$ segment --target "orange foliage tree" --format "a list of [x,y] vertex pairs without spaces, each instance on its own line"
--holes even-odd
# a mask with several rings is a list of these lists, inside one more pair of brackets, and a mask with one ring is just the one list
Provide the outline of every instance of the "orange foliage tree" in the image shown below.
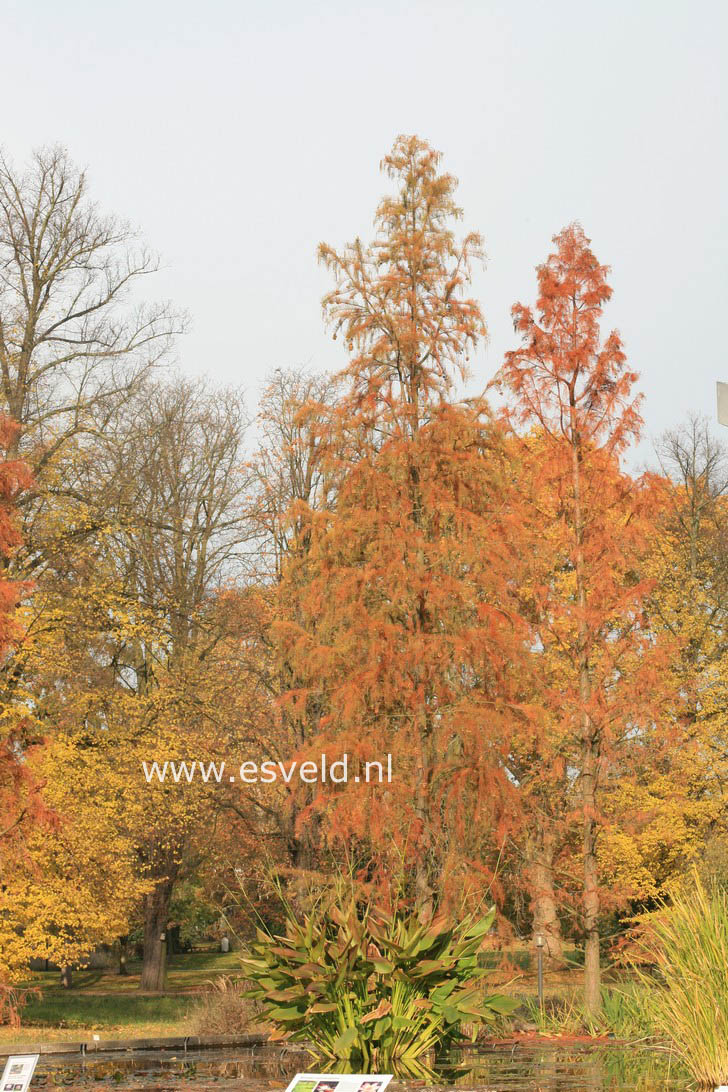
[[[356,848],[376,874],[378,865],[395,872],[423,908],[431,907],[454,880],[460,892],[482,874],[491,882],[498,847],[512,818],[512,794],[503,759],[513,720],[523,717],[514,665],[524,662],[525,632],[513,609],[511,542],[518,539],[518,506],[501,434],[480,398],[460,405],[452,400],[455,378],[465,376],[468,357],[486,331],[479,305],[467,295],[471,262],[481,256],[481,239],[472,233],[457,242],[451,224],[462,215],[454,200],[455,178],[439,171],[440,155],[416,137],[400,137],[382,164],[398,191],[378,205],[375,241],[368,247],[358,240],[340,252],[322,245],[319,255],[337,283],[324,300],[324,313],[352,356],[339,378],[341,397],[321,427],[325,464],[336,495],[331,511],[309,512],[304,529],[309,549],[290,555],[280,588],[278,633],[282,652],[300,682],[285,698],[288,707],[315,721],[319,729],[308,750],[335,758],[346,752],[353,761],[347,785],[322,787],[317,804],[325,811],[331,835]],[[364,761],[385,761],[392,754],[392,783],[366,783]]]
[[536,480],[530,492],[533,515],[552,539],[553,561],[530,586],[534,656],[548,659],[549,667],[538,672],[539,688],[533,696],[552,720],[549,749],[539,755],[542,778],[557,777],[561,792],[573,787],[573,803],[567,795],[563,819],[579,818],[582,926],[585,936],[585,1003],[591,1013],[600,1006],[600,956],[599,921],[605,895],[599,877],[597,843],[603,816],[599,800],[610,779],[628,774],[630,749],[652,732],[660,709],[659,658],[644,605],[651,585],[643,573],[658,490],[650,476],[635,480],[621,468],[620,458],[640,431],[639,399],[632,392],[637,375],[628,369],[621,339],[615,330],[602,340],[600,322],[604,306],[611,296],[607,267],[599,264],[580,225],[571,225],[554,238],[555,250],[538,270],[537,313],[518,303],[512,312],[523,346],[507,354],[498,380],[513,398],[509,418],[516,428],[527,427],[538,436]]
[[[0,463],[0,579],[0,668],[4,676],[9,669],[13,646],[21,632],[16,616],[16,609],[24,588],[23,583],[8,578],[3,572],[13,551],[20,544],[20,536],[16,525],[15,506],[18,496],[31,482],[27,467],[20,461],[5,458]],[[23,803],[27,787],[27,777],[17,758],[18,733],[21,727],[14,715],[11,720],[11,707],[4,703],[0,717],[0,840],[9,840],[27,813],[27,805]],[[7,452],[14,439],[17,428],[4,416],[0,421],[0,451]]]

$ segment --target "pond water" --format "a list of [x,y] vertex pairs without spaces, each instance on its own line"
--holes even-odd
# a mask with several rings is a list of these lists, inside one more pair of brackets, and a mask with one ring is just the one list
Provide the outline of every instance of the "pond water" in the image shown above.
[[[393,1092],[421,1092],[428,1087],[473,1089],[482,1092],[629,1092],[686,1092],[694,1087],[681,1067],[667,1053],[651,1049],[610,1045],[519,1045],[515,1047],[497,1047],[450,1055],[435,1064],[436,1081],[397,1081],[389,1085]],[[260,1092],[283,1088],[296,1072],[317,1070],[306,1051],[264,1047],[235,1050],[181,1052],[137,1051],[80,1056],[48,1055],[41,1057],[33,1082],[33,1088],[105,1088],[154,1090],[161,1092],[184,1089],[236,1089],[240,1092]]]
[[[574,1092],[581,1089],[590,1092],[686,1092],[694,1087],[683,1067],[666,1051],[620,1045],[519,1045],[513,1048],[496,1048],[453,1056],[446,1073],[450,1086],[486,1089],[491,1092]],[[441,1072],[447,1068],[442,1060],[439,1067]]]

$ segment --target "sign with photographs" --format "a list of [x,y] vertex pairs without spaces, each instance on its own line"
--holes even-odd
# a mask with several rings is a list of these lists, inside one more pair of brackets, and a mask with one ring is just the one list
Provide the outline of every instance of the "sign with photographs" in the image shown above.
[[292,1079],[285,1092],[383,1092],[393,1075],[351,1074],[323,1074],[299,1073]]
[[0,1092],[26,1092],[30,1084],[39,1056],[38,1054],[10,1056],[7,1060],[0,1085]]

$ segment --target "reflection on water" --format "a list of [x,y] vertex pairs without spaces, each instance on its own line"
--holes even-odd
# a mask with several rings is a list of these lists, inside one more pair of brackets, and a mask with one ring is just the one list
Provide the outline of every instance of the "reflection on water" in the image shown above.
[[[425,1082],[400,1080],[390,1086],[393,1092],[407,1092],[416,1086],[418,1092],[425,1086],[477,1089],[481,1092],[670,1092],[687,1092],[692,1086],[686,1074],[669,1054],[656,1050],[618,1046],[517,1045],[451,1054],[434,1062],[433,1078]],[[163,1082],[164,1089],[205,1087],[234,1088],[254,1092],[283,1087],[296,1072],[321,1069],[304,1050],[263,1047],[247,1049],[180,1053],[148,1052],[113,1053],[84,1056],[42,1056],[32,1086],[48,1089],[112,1085],[119,1088],[149,1089]]]
[[498,1048],[451,1056],[440,1062],[438,1069],[452,1086],[480,1087],[499,1092],[575,1092],[579,1090],[590,1092],[687,1092],[692,1086],[685,1070],[666,1051],[620,1046],[555,1046],[549,1045]]
[[156,1084],[163,1078],[166,1086],[183,1081],[185,1086],[212,1080],[216,1083],[245,1080],[251,1088],[284,1087],[295,1073],[310,1067],[311,1055],[299,1048],[264,1047],[180,1052],[146,1051],[114,1052],[77,1056],[42,1056],[33,1078],[33,1088],[78,1087],[108,1082],[119,1088],[142,1088]]

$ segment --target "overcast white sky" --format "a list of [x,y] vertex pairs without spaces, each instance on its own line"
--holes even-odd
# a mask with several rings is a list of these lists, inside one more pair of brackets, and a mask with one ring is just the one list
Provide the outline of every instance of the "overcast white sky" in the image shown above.
[[262,378],[275,366],[306,362],[318,368],[337,368],[343,359],[321,325],[320,300],[328,281],[315,262],[318,241],[337,244],[370,232],[372,213],[386,185],[377,167],[398,132],[420,134],[445,153],[445,167],[458,176],[466,226],[484,234],[489,264],[475,282],[490,328],[490,341],[475,364],[475,384],[484,385],[514,342],[509,313],[513,301],[534,299],[534,266],[547,255],[552,235],[573,219],[581,220],[599,258],[613,267],[614,298],[608,321],[620,329],[646,395],[646,430],[653,436],[694,410],[715,417],[715,379],[728,379],[728,338],[726,78],[720,67],[728,55],[728,0],[481,0],[357,2],[338,0],[143,0],[0,0],[2,48],[2,145],[19,162],[34,145],[61,141],[89,171],[94,193],[103,205],[136,223],[165,260],[154,295],[172,298],[192,315],[192,329],[180,345],[181,367],[243,385],[254,403]]

